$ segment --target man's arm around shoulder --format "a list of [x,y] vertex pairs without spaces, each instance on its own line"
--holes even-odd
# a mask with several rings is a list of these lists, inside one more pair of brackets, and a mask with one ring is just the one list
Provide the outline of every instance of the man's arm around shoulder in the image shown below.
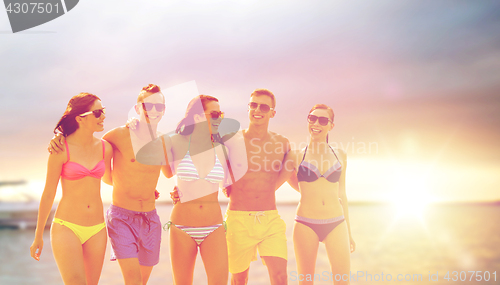
[[113,148],[117,148],[117,142],[125,136],[125,135],[129,135],[129,130],[126,126],[122,126],[113,129],[104,134],[102,138],[103,139],[110,143],[113,147]]

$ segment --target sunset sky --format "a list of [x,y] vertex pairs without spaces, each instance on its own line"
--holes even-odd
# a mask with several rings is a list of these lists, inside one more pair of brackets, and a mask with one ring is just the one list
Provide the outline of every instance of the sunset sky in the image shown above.
[[[121,1],[84,0],[68,13],[50,22],[23,32],[12,34],[6,11],[0,11],[0,133],[0,181],[24,179],[43,184],[48,154],[46,148],[54,127],[72,96],[84,91],[99,95],[107,109],[105,131],[124,124],[141,88],[149,83],[156,83],[164,89],[181,85],[217,97],[226,116],[238,120],[244,128],[248,126],[247,105],[250,93],[257,88],[267,88],[277,96],[276,117],[271,120],[270,129],[288,137],[295,146],[304,146],[308,138],[306,117],[312,106],[320,102],[331,106],[335,112],[335,127],[330,134],[330,142],[348,153],[347,190],[351,201],[398,201],[424,199],[428,201],[475,201],[500,200],[500,2],[495,1]],[[186,106],[180,103],[167,106],[164,132],[171,131]],[[171,99],[187,103],[192,97]],[[287,192],[279,192],[277,196],[286,200]]]

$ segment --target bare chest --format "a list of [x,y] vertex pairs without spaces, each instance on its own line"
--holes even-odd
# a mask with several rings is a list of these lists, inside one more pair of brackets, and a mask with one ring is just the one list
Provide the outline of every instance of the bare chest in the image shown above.
[[136,152],[130,141],[123,140],[114,146],[118,147],[114,151],[114,169],[128,170],[128,172],[158,172],[164,160],[163,150],[154,143],[146,144]]
[[283,161],[285,153],[285,147],[280,141],[270,140],[265,141],[254,139],[245,139],[246,153],[248,161],[248,169],[253,172],[279,172],[281,168]]

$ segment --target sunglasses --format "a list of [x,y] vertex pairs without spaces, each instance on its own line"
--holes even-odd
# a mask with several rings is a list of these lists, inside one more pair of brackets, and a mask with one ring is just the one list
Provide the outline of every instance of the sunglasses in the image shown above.
[[258,109],[260,105],[260,111],[264,113],[266,113],[273,109],[269,105],[265,104],[259,104],[254,102],[250,102],[248,105],[251,111],[252,110],[257,110],[257,107]]
[[309,115],[307,119],[310,124],[314,124],[318,119],[318,121],[321,126],[326,126],[331,120],[327,117],[323,117],[321,116],[319,117],[315,115]]
[[96,117],[94,118],[101,118],[99,117],[103,114],[105,114],[105,107],[101,108],[103,109],[98,109],[91,111],[86,112],[78,116],[82,117],[92,114]]
[[154,106],[156,109],[156,111],[161,112],[165,110],[165,104],[161,103],[142,103],[143,110],[146,111],[151,111],[153,108]]
[[212,119],[217,120],[215,119],[222,118],[220,119],[224,118],[224,112],[218,111],[213,111],[209,113],[205,113],[206,115],[210,115]]

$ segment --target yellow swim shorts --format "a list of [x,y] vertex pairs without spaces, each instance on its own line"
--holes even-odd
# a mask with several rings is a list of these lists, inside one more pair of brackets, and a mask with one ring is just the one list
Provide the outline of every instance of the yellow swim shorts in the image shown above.
[[226,234],[228,249],[229,272],[234,273],[239,273],[245,271],[249,266],[251,261],[257,260],[256,255],[257,248],[261,257],[268,256],[280,257],[286,260],[287,254],[286,225],[276,210],[262,211],[238,211],[226,210],[226,218],[227,230]]

